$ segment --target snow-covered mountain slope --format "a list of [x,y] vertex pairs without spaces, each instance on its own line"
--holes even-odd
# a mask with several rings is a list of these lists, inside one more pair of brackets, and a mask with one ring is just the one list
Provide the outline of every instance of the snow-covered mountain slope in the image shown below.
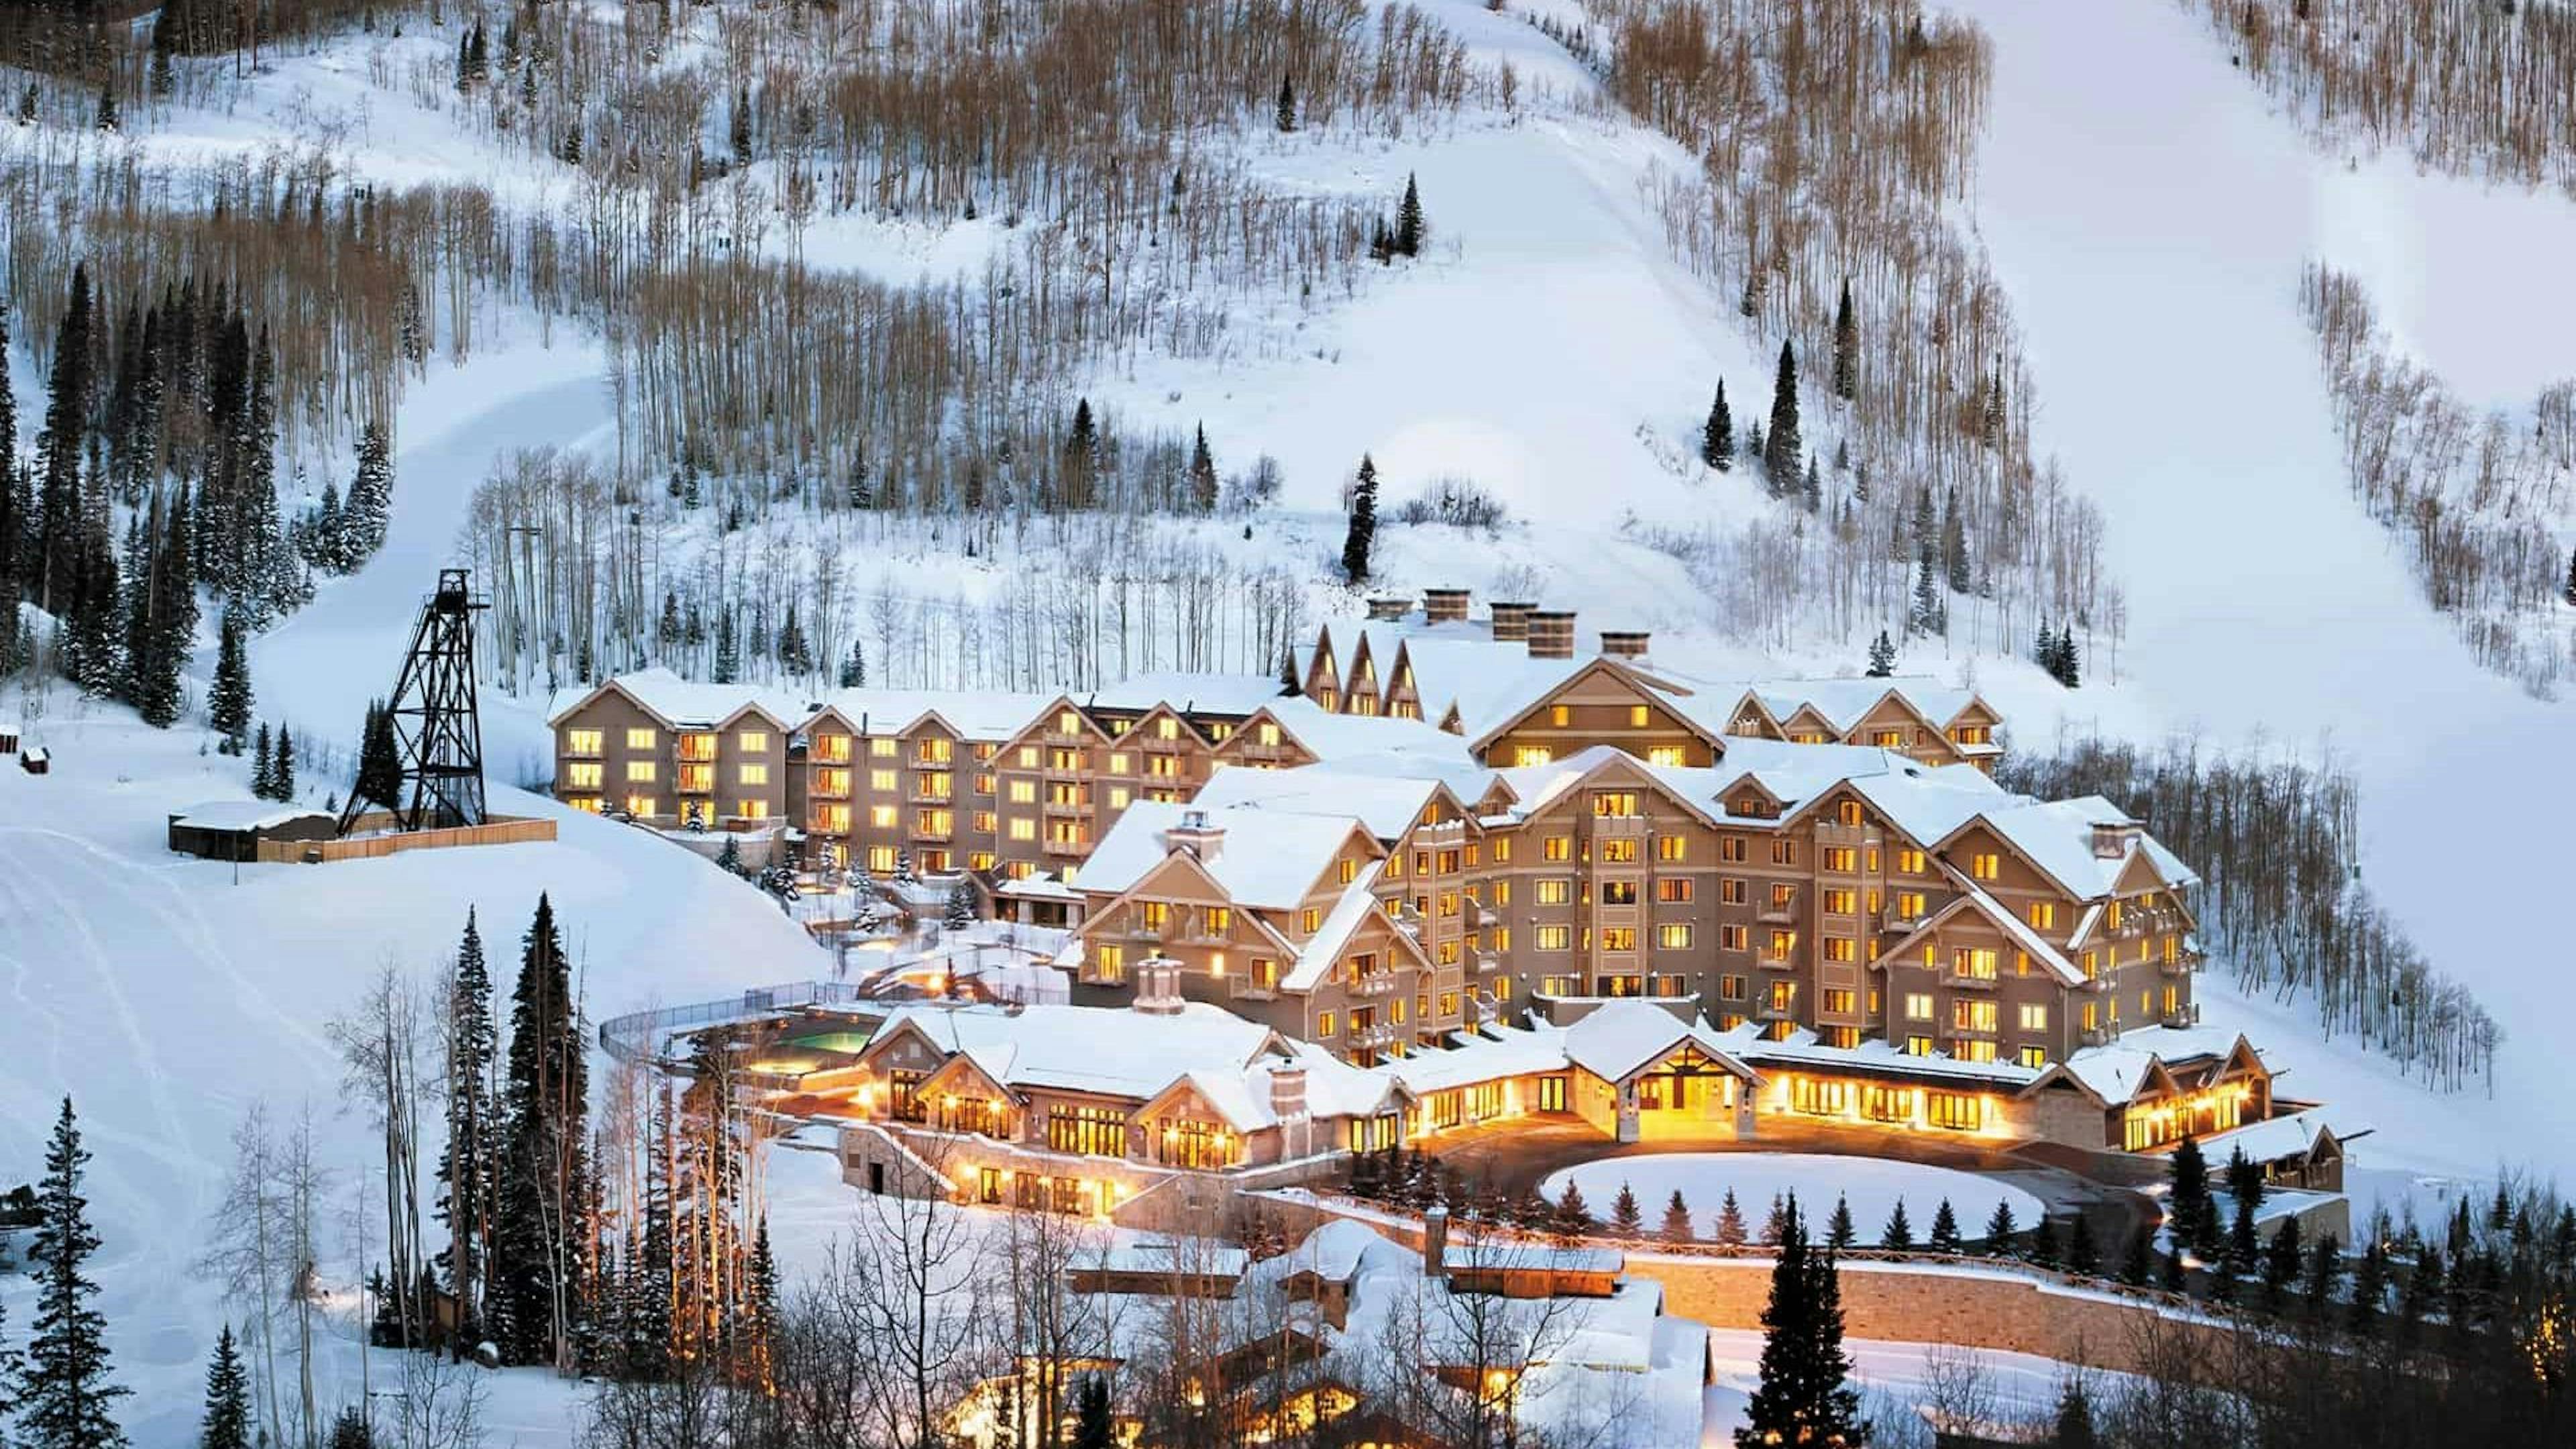
[[[2448,223],[2422,226],[2394,253],[2345,243],[2349,193],[2322,158],[2238,79],[2185,13],[2158,3],[2066,7],[2041,0],[1975,0],[1963,5],[1996,39],[1995,108],[1973,213],[2027,322],[2036,369],[2050,384],[2041,430],[2112,514],[2119,571],[2131,581],[2129,668],[2169,721],[2230,745],[2257,736],[2340,753],[2362,781],[2366,863],[2373,886],[2431,956],[2470,985],[2509,1029],[2494,1101],[2450,1100],[2421,1132],[2384,1131],[2364,1154],[2388,1162],[2470,1166],[2480,1154],[2576,1168],[2576,1105],[2557,1090],[2561,977],[2544,921],[2568,875],[2553,837],[2576,812],[2576,709],[2535,701],[2473,665],[2418,595],[2383,533],[2351,502],[2313,349],[2296,312],[2299,268],[2310,257],[2418,256],[2437,274],[2453,265],[2428,249],[2463,235]],[[2454,337],[2514,336],[2525,323],[2520,289],[2497,279],[2444,293],[2466,312]],[[2509,209],[2544,237],[2566,226],[2565,204],[2546,196]],[[2450,182],[2416,193],[2437,205]]]
[[[339,1060],[324,1031],[386,963],[426,978],[453,949],[469,908],[476,909],[501,994],[515,977],[519,940],[541,890],[550,894],[595,1016],[698,999],[829,971],[828,958],[760,892],[653,836],[500,789],[497,809],[559,816],[559,841],[304,866],[233,866],[180,858],[166,851],[166,815],[203,800],[245,796],[246,762],[201,751],[201,730],[149,730],[118,706],[80,706],[58,690],[42,723],[53,761],[47,776],[0,769],[0,1179],[33,1176],[62,1095],[74,1097],[93,1160],[88,1184],[94,1221],[106,1246],[95,1266],[113,1336],[118,1381],[136,1391],[125,1423],[144,1449],[192,1442],[205,1353],[227,1310],[216,1287],[191,1275],[231,1164],[231,1132],[255,1099],[282,1125],[309,1107],[335,1185],[322,1211],[330,1284],[353,1283],[356,1263],[340,1259],[347,1213],[382,1193],[365,1181],[381,1150],[362,1109],[346,1109]],[[560,1387],[496,1397],[497,1435],[545,1427],[559,1441],[569,1426]],[[317,1359],[328,1403],[356,1394],[355,1326],[335,1320],[332,1349]],[[0,1275],[14,1332],[24,1328],[26,1278]],[[375,655],[394,647],[376,619]]]

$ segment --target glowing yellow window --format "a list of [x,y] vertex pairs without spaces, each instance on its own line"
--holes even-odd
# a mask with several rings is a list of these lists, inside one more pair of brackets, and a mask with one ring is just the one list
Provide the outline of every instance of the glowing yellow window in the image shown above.
[[895,758],[899,752],[899,742],[891,736],[881,736],[869,738],[869,755],[876,758]]
[[2057,912],[2056,903],[2048,901],[2036,901],[2029,904],[2028,911],[2028,921],[2035,929],[2050,930],[2055,929]]
[[1650,764],[1661,767],[1679,768],[1686,765],[1686,753],[1683,747],[1670,745],[1651,746],[1648,752]]
[[1355,859],[1345,858],[1338,863],[1338,879],[1341,884],[1348,885],[1354,882],[1359,864]]
[[741,818],[757,820],[768,818],[768,802],[762,799],[748,798],[738,800],[735,814]]
[[625,775],[628,783],[653,783],[657,778],[657,762],[650,760],[636,760],[627,762]]
[[1079,721],[1076,712],[1069,710],[1059,712],[1056,719],[1056,726],[1058,734],[1071,735],[1078,733]]
[[1158,739],[1167,741],[1179,739],[1179,722],[1172,717],[1166,716],[1157,720],[1156,735]]
[[1636,728],[1645,728],[1649,723],[1649,707],[1642,704],[1630,705],[1628,717],[1630,726]]
[[1920,849],[1902,848],[1897,851],[1897,869],[1900,873],[1911,874],[1924,874],[1927,865],[1925,853]]
[[1544,860],[1552,862],[1569,861],[1572,857],[1572,840],[1570,836],[1559,835],[1545,838],[1542,843],[1542,856]]
[[656,731],[649,727],[636,727],[625,730],[625,747],[630,750],[648,750],[655,747],[657,738]]
[[1007,834],[1010,839],[1016,841],[1032,841],[1036,839],[1036,822],[1030,818],[1014,816],[1007,823]]
[[1664,949],[1688,949],[1693,943],[1693,927],[1685,923],[1671,923],[1657,926],[1657,945]]
[[1971,854],[1971,875],[1979,881],[1993,881],[2000,877],[2000,856],[1995,853],[1980,852]]
[[1129,753],[1112,751],[1107,757],[1109,773],[1123,775],[1132,773],[1132,762]]
[[626,797],[626,808],[630,814],[639,817],[650,817],[658,813],[656,798],[650,795],[630,794]]
[[1551,748],[1543,746],[1523,746],[1514,747],[1514,764],[1521,767],[1542,766],[1550,763],[1553,757]]
[[1561,728],[1568,726],[1570,722],[1570,706],[1559,704],[1551,707],[1550,716],[1552,725]]
[[770,736],[766,730],[745,730],[737,732],[737,746],[744,753],[765,753],[769,748]]
[[585,756],[596,756],[603,752],[603,731],[596,729],[573,729],[565,732],[565,752],[570,755]]
[[738,783],[744,786],[766,786],[769,782],[769,769],[765,763],[745,763],[738,766]]
[[897,822],[897,811],[893,805],[873,805],[869,811],[869,822],[872,828],[883,830],[895,829]]
[[565,766],[566,788],[578,790],[596,790],[602,787],[604,770],[602,764],[595,762],[571,762]]
[[1259,745],[1274,747],[1281,743],[1282,732],[1279,725],[1273,722],[1265,722],[1258,726],[1256,733],[1256,741]]
[[891,769],[872,769],[869,773],[869,784],[871,790],[881,793],[892,793],[899,788],[897,771]]
[[1132,800],[1132,790],[1123,786],[1116,786],[1108,790],[1108,807],[1113,810],[1124,809]]
[[1336,1034],[1336,1014],[1331,1011],[1325,1011],[1318,1014],[1317,1021],[1317,1036],[1328,1038]]
[[1302,933],[1310,935],[1320,928],[1322,914],[1319,908],[1308,907],[1300,912],[1300,928]]
[[1656,858],[1659,862],[1677,862],[1685,860],[1687,855],[1687,837],[1668,834],[1658,836],[1655,842]]

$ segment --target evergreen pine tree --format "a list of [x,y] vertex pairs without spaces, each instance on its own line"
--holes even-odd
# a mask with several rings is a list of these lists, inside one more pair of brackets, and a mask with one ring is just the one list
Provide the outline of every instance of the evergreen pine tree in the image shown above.
[[1297,104],[1292,79],[1283,74],[1275,105],[1275,126],[1280,133],[1291,133],[1297,129]]
[[2057,681],[2070,690],[2080,688],[2079,654],[2071,621],[2061,631],[2057,656],[2058,660]]
[[121,119],[112,85],[103,84],[100,90],[94,114],[94,129],[100,133],[111,134],[121,130]]
[[451,992],[441,1005],[448,1071],[444,1107],[447,1140],[436,1169],[435,1211],[449,1231],[449,1245],[435,1260],[445,1287],[457,1303],[459,1319],[455,1335],[457,1353],[483,1336],[482,1307],[486,1293],[491,1213],[500,1126],[490,1078],[499,1048],[488,968],[474,910],[470,908],[459,944]]
[[1116,1438],[1108,1386],[1097,1374],[1084,1379],[1077,1392],[1076,1428],[1070,1449],[1114,1449]]
[[382,421],[369,421],[361,432],[356,469],[343,507],[342,541],[343,571],[355,571],[382,547],[390,521],[390,495],[393,483],[389,436]]
[[92,396],[91,290],[85,263],[76,263],[67,308],[57,328],[44,429],[39,438],[35,597],[40,607],[61,617],[70,614],[83,544],[80,510],[82,445]]
[[256,735],[250,788],[254,797],[262,799],[273,798],[274,778],[271,737],[268,725],[264,721],[259,725]]
[[292,802],[296,787],[293,737],[290,729],[281,726],[278,733],[276,750],[271,764],[270,798],[282,802]]
[[373,1429],[364,1411],[357,1406],[351,1405],[342,1408],[334,1418],[327,1441],[327,1449],[374,1449]]
[[2568,575],[2563,594],[2565,601],[2571,605],[2576,605],[2576,548],[2571,548]]
[[1788,1223],[1773,1270],[1770,1292],[1761,1320],[1765,1331],[1757,1384],[1746,1405],[1746,1422],[1734,1435],[1738,1449],[1772,1445],[1855,1446],[1866,1442],[1866,1428],[1860,1418],[1859,1395],[1847,1382],[1851,1365],[1843,1349],[1843,1319],[1839,1299],[1838,1272],[1830,1252],[1818,1253],[1811,1246],[1791,1200]]
[[585,1200],[586,1038],[571,987],[570,969],[548,898],[542,894],[523,945],[523,960],[514,996],[502,1105],[505,1144],[498,1158],[489,1313],[505,1360],[518,1364],[555,1363],[580,1325],[573,1319],[573,1295],[583,1267],[576,1235],[549,1230],[549,1224],[565,1224]]
[[[1701,460],[1704,465],[1722,472],[1731,470],[1735,457],[1735,445],[1733,424],[1725,393],[1724,381],[1720,379],[1709,415],[1703,427],[1700,451]],[[2571,574],[2571,589],[2576,589],[2576,574]]]
[[1805,455],[1800,426],[1797,366],[1793,343],[1784,340],[1775,376],[1775,390],[1762,452],[1767,483],[1773,497],[1783,496],[1798,484],[1800,464]]
[[1787,1195],[1775,1192],[1761,1232],[1760,1242],[1766,1246],[1776,1246],[1784,1240],[1792,1224],[1790,1201]]
[[1892,677],[1897,659],[1897,651],[1887,632],[1883,629],[1878,632],[1870,648],[1866,676],[1873,678],[1885,678]]
[[714,683],[727,684],[737,682],[740,672],[740,649],[735,634],[733,610],[728,607],[720,611],[711,679]]
[[1985,1227],[1983,1237],[1988,1253],[2009,1255],[2017,1250],[2018,1227],[2008,1198],[2000,1198]]
[[128,1442],[112,1415],[113,1405],[130,1391],[112,1382],[105,1319],[96,1306],[97,1285],[83,1271],[102,1243],[88,1220],[82,1179],[90,1155],[83,1147],[71,1100],[66,1096],[50,1139],[36,1197],[38,1216],[27,1255],[35,1282],[35,1305],[16,1404],[19,1449],[120,1449]]
[[953,931],[970,929],[977,921],[976,893],[966,878],[961,875],[951,886],[945,901],[944,923],[946,928]]
[[220,749],[237,756],[242,752],[251,720],[254,698],[246,660],[244,621],[238,611],[228,608],[222,616],[215,676],[208,698],[210,723],[221,738]]
[[1399,204],[1393,239],[1393,248],[1397,253],[1410,258],[1418,256],[1427,237],[1427,228],[1419,196],[1416,178],[1409,172],[1406,189]]
[[1856,1232],[1846,1195],[1838,1194],[1835,1208],[1829,1217],[1827,1239],[1828,1245],[1838,1251],[1851,1247],[1856,1242]]
[[1800,500],[1806,511],[1812,515],[1820,513],[1822,498],[1820,471],[1814,454],[1809,454],[1800,492]]
[[2304,1260],[2297,1216],[2293,1215],[2284,1219],[2267,1244],[2262,1270],[2265,1307],[2276,1310],[2281,1306],[2290,1285],[2296,1281]]
[[2332,1304],[2343,1275],[2341,1248],[2335,1235],[2330,1232],[2315,1241],[2307,1257],[2302,1285],[2302,1310],[2311,1322],[2323,1322]]
[[1342,552],[1342,567],[1345,581],[1355,586],[1368,580],[1376,522],[1377,475],[1372,458],[1364,453],[1351,494],[1347,530]]
[[390,808],[399,806],[403,778],[399,746],[392,713],[383,701],[371,701],[363,724],[357,772],[351,796]]
[[1896,1202],[1883,1230],[1880,1242],[1881,1247],[1896,1250],[1911,1249],[1914,1245],[1914,1236],[1904,1203],[1900,1197]]
[[1961,1251],[1964,1245],[1961,1231],[1951,1201],[1945,1196],[1939,1202],[1929,1231],[1928,1246],[1935,1251],[1954,1253]]
[[1946,607],[1933,571],[1933,550],[1927,543],[1919,552],[1908,622],[1908,634],[1927,636],[1943,634],[1946,621]]
[[2240,1145],[2232,1152],[2225,1171],[2225,1181],[2232,1208],[2228,1229],[2225,1259],[2226,1271],[2233,1275],[2242,1276],[2254,1272],[2261,1251],[2256,1222],[2265,1187],[2261,1166],[2246,1156]]
[[854,636],[849,656],[842,662],[837,678],[838,686],[845,689],[865,687],[867,679],[867,673],[862,640]]
[[2097,1275],[2101,1267],[2101,1250],[2095,1226],[2086,1207],[2079,1205],[2070,1225],[2065,1256],[2065,1266],[2074,1273],[2090,1276]]
[[1671,1195],[1660,1226],[1659,1235],[1665,1242],[1678,1244],[1692,1242],[1695,1238],[1693,1220],[1682,1191],[1676,1188]]
[[1597,1225],[1577,1184],[1569,1180],[1550,1214],[1550,1230],[1558,1237],[1571,1239],[1589,1234]]
[[2367,1337],[2376,1334],[2381,1327],[2389,1284],[2389,1262],[2386,1250],[2374,1235],[2366,1246],[2353,1275],[2348,1325],[2353,1334]]
[[1858,353],[1858,334],[1852,299],[1850,281],[1847,276],[1843,281],[1835,320],[1832,389],[1836,396],[1847,401],[1856,396]]
[[1614,1199],[1611,1226],[1616,1236],[1634,1239],[1642,1234],[1642,1210],[1629,1183],[1623,1180],[1621,1189]]
[[1745,1246],[1748,1240],[1748,1230],[1734,1190],[1730,1187],[1725,1192],[1713,1233],[1714,1239],[1722,1245],[1733,1247]]
[[2089,1393],[2080,1375],[2069,1376],[2059,1400],[2050,1439],[2051,1449],[2096,1449],[2099,1439],[2094,1423]]
[[2061,1254],[2055,1226],[2044,1211],[2036,1218],[2029,1242],[2028,1257],[2034,1263],[2044,1267],[2055,1267],[2059,1265]]
[[2444,1261],[2441,1247],[2427,1242],[2418,1252],[2414,1264],[2406,1276],[2401,1295],[2400,1310],[2400,1334],[2410,1339],[2435,1312],[2441,1311],[2445,1296]]
[[239,1353],[228,1322],[221,1330],[206,1377],[205,1400],[200,1432],[200,1449],[251,1449],[252,1435],[251,1406],[248,1373]]
[[740,836],[728,833],[714,863],[722,870],[734,876],[747,878],[748,871],[740,849]]
[[1218,475],[1202,422],[1197,428],[1188,474],[1192,506],[1201,513],[1214,513],[1218,500]]
[[1063,450],[1064,479],[1063,500],[1068,510],[1091,507],[1099,460],[1100,437],[1093,413],[1086,398],[1078,398]]
[[2118,1275],[2121,1282],[2132,1287],[2145,1287],[2153,1272],[2154,1253],[2151,1230],[2142,1225],[2134,1232]]
[[782,671],[795,678],[802,679],[812,674],[814,665],[810,647],[801,626],[798,603],[790,599],[784,621],[780,626],[775,644],[775,654]]
[[2186,1247],[2205,1260],[2214,1256],[2219,1245],[2214,1202],[2210,1191],[2206,1161],[2196,1139],[2185,1135],[2170,1158],[2170,1188],[2168,1210],[2177,1251]]

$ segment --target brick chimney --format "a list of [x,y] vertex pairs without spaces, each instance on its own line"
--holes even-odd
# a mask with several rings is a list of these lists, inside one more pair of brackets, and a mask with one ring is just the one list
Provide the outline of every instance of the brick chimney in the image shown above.
[[1132,1009],[1140,1013],[1156,1015],[1178,1015],[1186,1004],[1180,988],[1181,963],[1170,958],[1156,955],[1141,959],[1135,966],[1135,994],[1132,1000]]
[[1641,659],[1647,655],[1651,633],[1642,630],[1628,631],[1603,630],[1600,635],[1601,653],[1606,656],[1623,659]]
[[1435,1204],[1424,1212],[1422,1249],[1424,1274],[1428,1278],[1441,1278],[1445,1272],[1445,1251],[1448,1227],[1448,1211],[1444,1205]]
[[1425,589],[1423,601],[1426,621],[1430,623],[1459,623],[1467,620],[1471,590],[1454,587]]
[[1490,605],[1491,638],[1497,642],[1524,642],[1528,634],[1528,620],[1536,605],[1525,602],[1497,602]]
[[1224,826],[1213,824],[1206,810],[1190,809],[1182,813],[1179,823],[1163,831],[1163,844],[1167,850],[1186,850],[1205,863],[1213,864],[1222,853],[1226,832]]
[[1531,659],[1570,660],[1574,653],[1576,613],[1572,611],[1534,610],[1527,615],[1527,651]]
[[1373,621],[1388,621],[1401,620],[1414,606],[1414,600],[1401,596],[1374,596],[1367,601],[1367,618]]

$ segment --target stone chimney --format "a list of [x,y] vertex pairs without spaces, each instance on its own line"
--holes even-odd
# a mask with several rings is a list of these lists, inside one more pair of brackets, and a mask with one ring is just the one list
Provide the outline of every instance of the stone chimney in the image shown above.
[[1490,605],[1491,638],[1497,642],[1524,642],[1528,635],[1528,620],[1536,605],[1525,602],[1498,602]]
[[1576,615],[1574,611],[1534,610],[1527,615],[1527,654],[1532,659],[1569,660],[1573,657]]
[[1445,1272],[1445,1251],[1448,1228],[1448,1212],[1445,1206],[1435,1204],[1424,1212],[1422,1249],[1424,1274],[1428,1278],[1441,1278]]
[[1275,1067],[1270,1074],[1270,1105],[1275,1116],[1283,1121],[1301,1118],[1307,1114],[1307,1076],[1303,1066]]
[[1137,962],[1135,969],[1135,992],[1131,1009],[1141,1013],[1156,1015],[1178,1015],[1186,1004],[1180,988],[1181,963],[1170,958],[1155,954]]
[[1224,827],[1213,823],[1207,810],[1189,809],[1182,813],[1179,823],[1163,832],[1163,843],[1167,850],[1187,850],[1204,863],[1213,864],[1222,854],[1226,833]]
[[1400,620],[1414,607],[1414,600],[1401,596],[1374,596],[1367,601],[1367,617],[1373,621],[1389,621]]
[[2140,837],[2140,827],[2133,823],[2096,822],[2091,826],[2093,855],[2104,860],[2124,859]]
[[1600,635],[1601,653],[1609,657],[1632,660],[1646,657],[1651,633],[1642,630],[1628,631],[1603,630]]
[[1443,587],[1424,590],[1424,606],[1426,623],[1461,623],[1467,620],[1471,592],[1466,588]]

